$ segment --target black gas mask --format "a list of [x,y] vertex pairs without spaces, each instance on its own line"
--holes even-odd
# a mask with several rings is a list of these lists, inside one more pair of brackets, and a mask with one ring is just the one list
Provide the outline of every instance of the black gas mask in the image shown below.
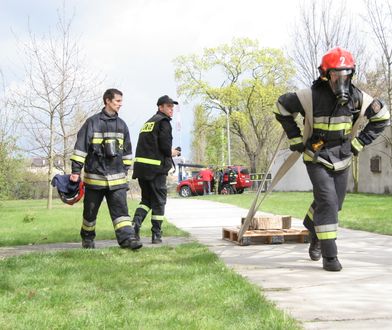
[[343,70],[329,70],[329,84],[338,101],[339,104],[343,106],[348,103],[350,95],[350,89],[351,81],[353,70],[349,69]]

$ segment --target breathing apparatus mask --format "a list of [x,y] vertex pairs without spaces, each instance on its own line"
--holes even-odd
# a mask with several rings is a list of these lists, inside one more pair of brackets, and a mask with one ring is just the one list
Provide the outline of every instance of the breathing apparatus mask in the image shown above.
[[353,70],[349,69],[339,70],[333,70],[333,69],[328,72],[329,78],[328,82],[340,105],[344,105],[348,103],[350,95],[350,89],[351,81]]

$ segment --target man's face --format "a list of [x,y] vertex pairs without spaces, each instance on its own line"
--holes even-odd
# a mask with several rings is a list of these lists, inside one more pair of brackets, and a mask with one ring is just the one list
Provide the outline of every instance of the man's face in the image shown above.
[[173,116],[174,104],[164,104],[159,106],[159,111],[163,112],[165,114],[169,117],[172,118]]
[[115,94],[113,99],[112,100],[106,99],[106,108],[111,111],[118,113],[122,105],[122,96],[117,94]]

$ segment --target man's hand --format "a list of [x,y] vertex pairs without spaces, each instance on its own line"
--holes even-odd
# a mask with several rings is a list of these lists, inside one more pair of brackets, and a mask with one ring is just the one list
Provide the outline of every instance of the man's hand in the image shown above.
[[175,147],[177,148],[172,148],[172,157],[180,156],[181,154],[181,147]]
[[78,182],[79,180],[80,174],[71,174],[70,177],[70,181],[74,182]]

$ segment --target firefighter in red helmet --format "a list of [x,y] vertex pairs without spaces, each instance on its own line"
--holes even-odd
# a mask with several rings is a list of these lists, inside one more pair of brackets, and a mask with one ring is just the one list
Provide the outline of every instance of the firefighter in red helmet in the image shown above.
[[[323,57],[319,68],[320,76],[307,91],[309,96],[309,101],[305,104],[301,96],[301,90],[296,93],[287,93],[280,96],[277,103],[276,118],[281,124],[289,139],[291,151],[303,152],[303,157],[313,188],[313,195],[314,199],[304,219],[304,226],[310,231],[310,240],[309,255],[311,259],[316,261],[323,257],[323,268],[328,271],[340,271],[342,267],[337,257],[338,253],[336,244],[338,220],[338,212],[342,207],[346,192],[348,175],[353,155],[357,155],[363,147],[373,142],[390,123],[390,113],[382,101],[374,99],[353,85],[352,78],[355,71],[355,61],[351,53],[344,49],[337,47],[327,52]],[[294,119],[298,112],[304,117],[311,118],[311,133],[307,141],[303,140],[301,131]],[[368,119],[368,123],[356,137],[353,133],[356,121],[361,117]]]

